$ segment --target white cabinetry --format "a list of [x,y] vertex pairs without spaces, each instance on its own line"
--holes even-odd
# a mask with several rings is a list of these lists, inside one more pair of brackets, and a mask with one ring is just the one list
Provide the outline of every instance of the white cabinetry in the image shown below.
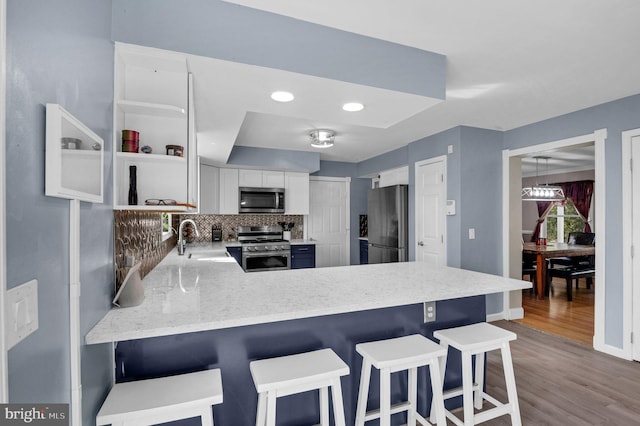
[[396,185],[401,184],[409,184],[409,177],[408,166],[404,166],[399,168],[380,172],[379,177],[379,187],[384,187]]
[[198,205],[200,214],[218,214],[220,210],[220,170],[218,167],[202,164],[200,166],[200,199]]
[[[197,194],[195,153],[195,122],[189,108],[193,103],[186,60],[183,55],[120,43],[116,43],[114,85],[114,209],[157,209],[157,207],[143,205],[147,199],[169,199],[181,203],[195,203]],[[139,147],[147,145],[152,149],[152,154],[122,152],[122,133],[125,129],[139,131]],[[128,206],[129,166],[137,166],[137,184],[138,206]],[[184,149],[182,157],[166,155],[166,145],[182,145]]]
[[309,214],[309,174],[302,172],[284,172],[285,184],[285,214],[295,214],[304,215]]
[[251,169],[239,169],[239,187],[282,188],[283,188],[285,184],[284,171],[257,170]]
[[219,185],[220,197],[219,214],[239,214],[239,201],[238,197],[239,177],[238,169],[220,168],[219,173],[220,182]]

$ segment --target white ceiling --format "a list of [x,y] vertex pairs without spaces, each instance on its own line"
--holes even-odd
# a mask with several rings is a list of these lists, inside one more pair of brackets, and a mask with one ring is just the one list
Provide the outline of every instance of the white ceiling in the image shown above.
[[[219,156],[236,145],[311,151],[306,133],[313,128],[331,128],[337,131],[335,147],[321,151],[321,159],[356,162],[406,145],[411,142],[459,125],[499,130],[507,130],[631,95],[640,93],[640,25],[636,22],[640,12],[640,2],[636,0],[542,0],[527,2],[508,0],[486,0],[479,2],[460,0],[404,0],[398,3],[387,0],[311,0],[302,2],[298,0],[227,0],[235,3],[339,29],[443,54],[447,57],[447,101],[434,104],[432,99],[262,68],[195,57],[189,59],[195,82],[199,153],[215,162],[224,160]],[[368,108],[362,113],[348,114],[334,108],[349,100],[346,95],[361,96]],[[268,98],[270,90],[290,90],[296,94],[296,104],[276,104]],[[220,67],[215,73],[207,67]]]

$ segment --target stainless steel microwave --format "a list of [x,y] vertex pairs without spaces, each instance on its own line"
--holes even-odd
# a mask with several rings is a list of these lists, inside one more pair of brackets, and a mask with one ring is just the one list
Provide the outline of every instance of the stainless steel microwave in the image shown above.
[[285,210],[285,190],[282,188],[266,188],[244,187],[239,187],[239,213],[261,213],[284,214]]

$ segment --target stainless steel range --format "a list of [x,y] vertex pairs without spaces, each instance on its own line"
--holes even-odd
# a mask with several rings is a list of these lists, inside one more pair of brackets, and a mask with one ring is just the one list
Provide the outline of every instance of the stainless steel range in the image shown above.
[[290,243],[282,238],[282,228],[279,226],[240,226],[238,229],[238,240],[242,245],[242,267],[247,272],[290,269]]

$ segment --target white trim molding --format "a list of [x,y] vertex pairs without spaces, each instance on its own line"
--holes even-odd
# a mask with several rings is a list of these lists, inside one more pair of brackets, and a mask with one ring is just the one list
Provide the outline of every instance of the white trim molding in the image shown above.
[[0,305],[3,313],[0,317],[0,403],[8,403],[8,375],[7,352],[5,325],[6,319],[3,314],[7,311],[4,308],[5,304],[7,284],[6,267],[6,190],[5,174],[6,166],[5,150],[6,144],[5,140],[6,130],[6,0],[0,0],[0,163],[2,172],[0,174],[0,217]]
[[[623,352],[627,359],[640,359],[640,343],[632,343],[632,334],[636,328],[635,324],[640,322],[637,318],[640,313],[639,307],[635,313],[633,307],[638,305],[634,301],[640,300],[640,294],[633,284],[634,270],[632,250],[634,246],[634,235],[637,231],[633,229],[633,200],[634,196],[632,166],[632,139],[640,136],[640,128],[622,132],[622,229],[627,230],[632,228],[633,232],[622,232],[623,263],[622,267],[623,279]],[[636,159],[635,164],[637,174],[639,169],[640,159]]]
[[[503,237],[503,276],[509,276],[510,271],[509,234],[510,230],[509,179],[511,165],[510,160],[515,157],[520,157],[538,152],[562,149],[570,146],[575,147],[582,145],[595,144],[595,173],[594,194],[597,194],[595,198],[595,216],[598,222],[597,227],[598,241],[602,242],[606,241],[605,226],[606,222],[605,163],[605,143],[607,136],[607,129],[599,129],[592,133],[556,141],[549,142],[517,149],[503,151],[503,165],[502,169],[503,177],[503,203],[502,207],[503,221],[502,233]],[[621,356],[622,350],[604,344],[605,322],[605,298],[606,294],[605,267],[605,243],[596,244],[596,276],[594,318],[594,334],[593,345],[595,349],[616,356]],[[503,315],[508,319],[522,318],[521,306],[509,306],[508,293],[504,293],[504,310]]]

